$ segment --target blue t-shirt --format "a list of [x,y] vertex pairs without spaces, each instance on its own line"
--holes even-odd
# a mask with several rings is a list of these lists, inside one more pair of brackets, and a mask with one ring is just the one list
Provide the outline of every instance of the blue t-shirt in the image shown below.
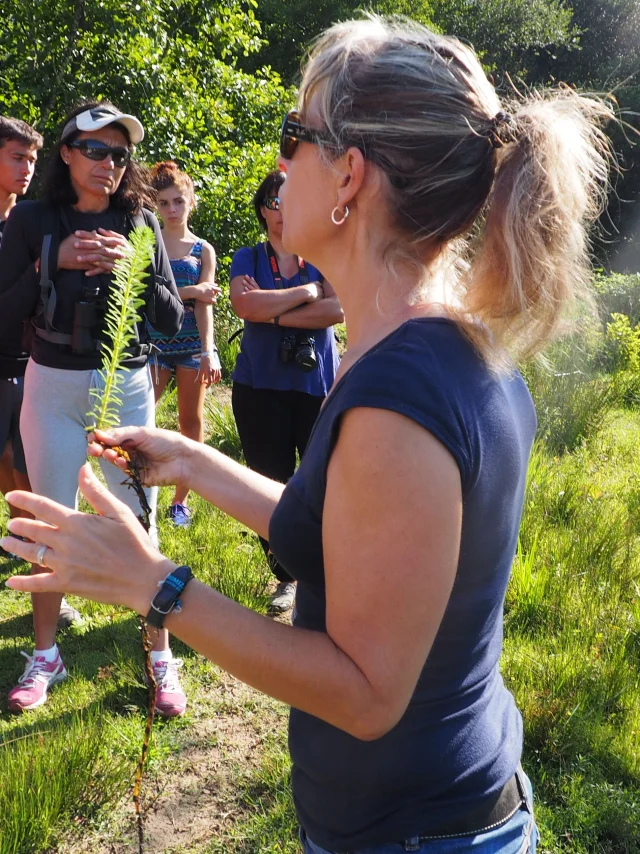
[[[307,374],[295,365],[282,363],[279,356],[280,344],[285,334],[306,331],[245,320],[241,348],[232,377],[234,381],[260,389],[293,390],[308,393],[315,396],[326,396],[333,383],[339,363],[334,334],[332,326],[325,329],[306,330],[315,340],[317,367]],[[276,289],[265,245],[261,243],[257,245],[258,257],[255,278],[262,289]],[[244,247],[234,254],[229,278],[245,275],[254,276],[254,254],[251,247]],[[306,269],[310,282],[321,281],[323,277],[314,266],[306,263]],[[301,285],[298,272],[291,279],[282,278],[282,289]]]
[[424,318],[405,323],[368,352],[341,378],[322,408],[298,470],[289,481],[270,521],[269,543],[276,558],[298,583],[294,624],[314,631],[326,631],[322,528],[327,469],[344,411],[357,406],[397,411],[430,431],[452,454],[460,471],[463,500],[461,544],[456,578],[445,613],[408,708],[396,727],[379,739],[365,743],[305,712],[291,710],[289,742],[293,765],[293,794],[300,822],[313,842],[331,851],[350,851],[430,833],[432,827],[452,821],[463,808],[478,804],[498,792],[517,769],[522,743],[522,719],[498,671],[502,644],[504,598],[517,543],[529,455],[536,427],[535,407],[520,373],[493,374],[457,325],[445,319]]

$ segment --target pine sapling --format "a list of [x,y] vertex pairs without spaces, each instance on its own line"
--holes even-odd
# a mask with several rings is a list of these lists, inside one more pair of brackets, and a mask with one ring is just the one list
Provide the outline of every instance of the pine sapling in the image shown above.
[[[155,234],[148,226],[135,227],[129,236],[129,252],[116,262],[106,309],[104,330],[106,338],[102,344],[102,367],[99,372],[101,386],[90,391],[94,405],[88,414],[89,430],[111,428],[119,425],[119,409],[122,404],[122,387],[127,369],[122,364],[130,344],[137,340],[136,324],[142,320],[139,310],[145,303],[144,296],[155,247]],[[157,686],[151,662],[152,645],[145,619],[140,618],[141,633],[146,678],[149,688],[148,712],[143,744],[136,772],[133,795],[137,819],[139,852],[143,854],[143,823],[140,797],[142,778],[148,752],[157,695]],[[126,484],[136,492],[141,506],[141,522],[148,532],[150,525],[150,508],[144,490],[139,467],[133,456],[123,448],[115,448],[128,462]]]

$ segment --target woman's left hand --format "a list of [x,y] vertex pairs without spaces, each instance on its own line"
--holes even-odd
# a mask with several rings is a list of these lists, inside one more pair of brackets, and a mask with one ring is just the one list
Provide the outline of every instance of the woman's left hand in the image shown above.
[[[175,566],[156,549],[133,512],[115,497],[98,481],[89,464],[85,464],[79,471],[79,490],[99,515],[86,514],[70,509],[42,496],[22,491],[11,492],[7,497],[12,505],[33,515],[35,519],[15,518],[8,523],[10,532],[34,541],[26,542],[10,537],[3,538],[2,543],[15,554],[37,566],[39,553],[44,566],[43,573],[10,577],[6,583],[10,587],[19,591],[72,593],[95,601],[127,606],[145,615],[157,590],[157,582],[165,577]],[[47,547],[42,555],[42,545]]]
[[[208,354],[201,355],[200,363],[200,367],[197,378],[200,383],[208,387],[212,384],[217,384],[221,379],[221,371],[220,367],[214,366],[214,359]],[[215,361],[219,364],[219,360]]]
[[244,275],[242,282],[244,293],[248,292],[261,289],[260,286],[254,278],[248,275]]

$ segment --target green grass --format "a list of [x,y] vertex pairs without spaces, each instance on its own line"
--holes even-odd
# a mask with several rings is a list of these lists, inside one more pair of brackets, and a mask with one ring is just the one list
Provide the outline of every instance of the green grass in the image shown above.
[[640,683],[638,678],[640,617],[640,529],[639,504],[640,464],[636,448],[640,422],[637,414],[611,411],[601,429],[572,454],[556,457],[541,443],[536,447],[530,468],[528,494],[517,557],[507,599],[504,673],[524,716],[527,767],[533,777],[540,808],[543,850],[612,854],[640,851]]
[[[29,597],[3,587],[2,582],[17,571],[26,571],[27,565],[18,561],[0,560],[0,831],[0,854],[35,854],[40,851],[57,851],[62,839],[85,833],[88,827],[98,827],[113,810],[127,808],[144,726],[146,691],[142,681],[142,656],[136,617],[123,609],[70,599],[81,610],[85,623],[58,636],[70,678],[55,689],[45,707],[18,717],[7,712],[7,694],[26,664],[19,650],[31,652],[33,645]],[[194,511],[193,526],[187,531],[173,528],[166,517],[172,490],[162,489],[159,503],[160,537],[164,553],[191,565],[199,578],[253,609],[264,611],[268,602],[267,587],[270,578],[257,537],[195,496],[189,501]],[[179,721],[155,723],[150,759],[150,788],[163,777],[163,770],[190,745],[190,729],[203,717],[215,717],[227,701],[218,694],[220,672],[213,665],[174,639],[174,654],[184,658],[183,682],[190,700],[188,715]]]
[[[565,413],[561,421],[550,420],[533,453],[518,553],[506,603],[503,672],[524,716],[525,768],[533,779],[541,834],[541,854],[640,854],[640,557],[640,412],[616,407],[624,397],[614,396],[592,417],[574,386],[549,373],[535,388],[541,410]],[[6,714],[6,694],[24,666],[18,650],[32,648],[28,598],[3,587],[0,604],[0,854],[134,851],[129,791],[142,736],[146,698],[136,619],[123,609],[77,601],[86,623],[65,633],[59,642],[72,678],[55,689],[46,707],[18,718]],[[202,658],[174,640],[174,652],[184,658],[184,683],[191,703],[185,719],[155,724],[147,788],[148,798],[162,806],[178,794],[193,796],[193,823],[204,809],[201,832],[165,843],[163,827],[153,837],[155,810],[149,814],[152,851],[167,854],[292,854],[299,850],[290,792],[290,766],[286,745],[286,709],[235,683]],[[269,577],[255,536],[194,497],[195,522],[188,532],[171,528],[165,517],[172,491],[163,489],[160,502],[160,535],[164,552],[192,565],[199,577],[251,608],[265,610]],[[218,408],[222,426],[210,422],[210,442],[235,442],[226,402],[221,398]],[[169,392],[158,413],[162,424],[175,426],[175,396]],[[15,561],[0,563],[0,582],[16,568]]]

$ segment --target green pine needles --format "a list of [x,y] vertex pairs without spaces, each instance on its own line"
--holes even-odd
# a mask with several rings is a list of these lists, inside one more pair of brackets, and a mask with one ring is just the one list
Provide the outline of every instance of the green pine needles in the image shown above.
[[127,347],[136,337],[136,324],[142,319],[138,311],[145,303],[143,296],[147,286],[148,268],[152,261],[155,247],[155,234],[149,226],[138,226],[129,235],[130,252],[116,262],[105,315],[105,331],[107,339],[102,344],[103,365],[99,372],[101,387],[89,390],[94,402],[91,410],[87,415],[90,425],[87,430],[115,427],[119,425],[118,410],[122,403],[119,387],[123,381],[122,371],[127,371],[121,364]]

